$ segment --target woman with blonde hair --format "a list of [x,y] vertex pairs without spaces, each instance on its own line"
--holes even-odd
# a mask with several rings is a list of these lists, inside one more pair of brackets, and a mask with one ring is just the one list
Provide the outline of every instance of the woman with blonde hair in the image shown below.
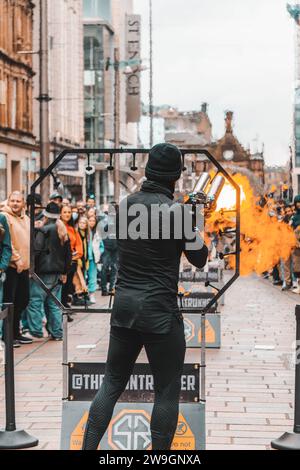
[[99,233],[97,229],[98,223],[96,216],[95,215],[88,218],[88,222],[90,231],[88,249],[89,256],[88,281],[88,288],[90,296],[90,302],[94,304],[96,303],[95,294],[97,287],[97,265],[100,261],[101,254],[104,252],[104,246]]
[[75,288],[75,298],[74,305],[84,305],[89,303],[88,296],[88,290],[86,282],[86,278],[89,267],[88,244],[89,246],[89,230],[88,219],[84,216],[80,216],[78,223],[78,233],[81,239],[83,250],[81,258],[78,259],[77,270],[75,274],[73,279],[73,283]]

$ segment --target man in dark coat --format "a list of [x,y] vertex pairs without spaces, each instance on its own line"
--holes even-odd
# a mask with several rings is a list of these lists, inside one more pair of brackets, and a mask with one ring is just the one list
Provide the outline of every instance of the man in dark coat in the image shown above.
[[[52,202],[47,205],[46,209],[43,213],[44,218],[42,226],[36,231],[34,249],[35,247],[35,271],[47,287],[50,288],[57,299],[61,300],[62,284],[66,282],[68,270],[70,269],[72,257],[70,243],[65,225],[60,219],[60,208],[56,203]],[[43,317],[45,313],[47,321],[47,329],[50,334],[52,339],[58,341],[62,339],[62,316],[59,308],[51,297],[42,288],[36,281],[31,280],[30,289],[30,300],[26,312],[26,322],[29,331],[23,334],[34,341],[43,340]]]
[[[160,144],[151,149],[146,170],[147,181],[143,183],[141,190],[120,203],[117,227],[119,259],[119,270],[111,322],[110,341],[104,381],[92,404],[85,433],[83,450],[96,449],[110,421],[116,401],[124,390],[143,345],[146,351],[154,378],[155,400],[151,422],[152,449],[170,449],[177,425],[182,372],[186,347],[185,342],[183,318],[178,309],[177,300],[180,257],[183,251],[191,263],[201,269],[206,263],[208,251],[196,232],[192,232],[191,242],[196,242],[199,248],[188,250],[186,244],[187,240],[182,236],[177,239],[172,223],[174,214],[180,213],[180,219],[176,225],[182,225],[183,206],[173,203],[173,195],[176,181],[180,178],[182,170],[182,156],[178,148],[169,144]],[[164,219],[155,209],[163,208],[171,219]],[[145,215],[137,222],[135,215],[139,212]]]
[[[101,286],[102,296],[107,296],[113,293],[115,286],[116,278],[117,274],[118,254],[118,244],[116,239],[115,234],[109,235],[108,232],[108,220],[106,219],[100,223],[100,228],[102,225],[101,236],[103,240],[104,251],[101,257],[102,266],[101,273]],[[107,291],[108,277],[109,273],[109,291]]]

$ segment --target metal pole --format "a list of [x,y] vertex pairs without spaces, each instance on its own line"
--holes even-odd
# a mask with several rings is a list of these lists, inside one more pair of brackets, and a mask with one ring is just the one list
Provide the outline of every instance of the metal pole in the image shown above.
[[153,128],[153,19],[152,0],[149,0],[149,16],[150,38],[150,79],[149,100],[149,105],[150,127],[150,138],[149,140],[150,144],[150,148],[152,148],[153,144],[153,133],[154,135]]
[[62,312],[63,316],[63,398],[67,400],[68,394],[68,363],[68,318],[65,312]]
[[5,391],[6,413],[6,431],[16,431],[15,414],[15,398],[14,375],[14,370],[13,333],[13,306],[10,306],[5,322],[6,322],[4,330],[5,356]]
[[[38,99],[40,106],[40,163],[41,173],[50,165],[50,153],[49,130],[49,101],[52,99],[49,97],[48,80],[48,0],[40,0],[40,49],[39,53],[40,65],[39,71],[40,91]],[[49,179],[45,179],[41,185],[41,194],[44,205],[48,201],[50,190],[50,183]]]
[[293,200],[293,151],[291,145],[290,147],[290,156],[289,167],[290,165],[289,172],[289,201],[292,202]]
[[205,402],[206,398],[206,372],[205,368],[206,352],[206,315],[202,313],[201,316],[201,362],[200,360],[201,368],[201,381],[200,396],[200,400],[201,402]]
[[294,426],[294,433],[298,433],[299,439],[299,445],[300,443],[300,395],[299,397],[300,391],[300,307],[299,304],[296,308],[296,355],[295,378],[295,403]]
[[[114,106],[114,145],[115,149],[118,149],[120,145],[120,78],[119,49],[115,47],[114,52]],[[117,154],[114,160],[114,199],[117,204],[119,203],[120,189],[120,172],[119,159]]]
[[38,440],[34,437],[30,435],[25,431],[16,429],[15,408],[15,395],[14,372],[13,329],[13,304],[6,304],[6,313],[4,310],[4,332],[5,354],[5,393],[6,415],[6,426],[5,430],[0,430],[0,449],[15,449],[30,448],[38,445]]
[[295,369],[295,396],[294,419],[294,428],[293,432],[287,432],[277,439],[271,442],[271,447],[275,449],[282,450],[300,450],[300,305],[296,305],[295,311],[296,317],[296,334]]

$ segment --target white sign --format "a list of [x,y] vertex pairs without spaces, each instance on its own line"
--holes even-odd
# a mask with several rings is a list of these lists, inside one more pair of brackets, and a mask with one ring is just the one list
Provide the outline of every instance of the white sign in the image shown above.
[[141,94],[140,71],[141,49],[141,15],[126,15],[126,61],[137,61],[137,65],[130,65],[132,72],[126,75],[127,87],[127,98],[126,102],[127,108],[127,122],[139,122],[141,113]]

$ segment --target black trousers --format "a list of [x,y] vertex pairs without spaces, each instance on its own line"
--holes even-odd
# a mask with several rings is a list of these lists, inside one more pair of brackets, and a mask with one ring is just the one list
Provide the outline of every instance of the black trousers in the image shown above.
[[69,295],[73,295],[74,293],[74,288],[73,281],[74,275],[77,269],[77,262],[72,262],[72,264],[70,270],[67,275],[67,280],[65,284],[63,284],[62,289],[62,304],[66,307],[70,306],[69,305]]
[[130,329],[115,327],[111,327],[110,340],[104,380],[91,405],[83,443],[83,450],[96,450],[110,422],[116,402],[126,387],[136,361],[143,346],[145,347],[146,352],[154,378],[154,386],[155,398],[151,421],[152,450],[166,450],[170,449],[177,426],[182,373],[186,348],[183,321],[174,317],[171,332],[167,334],[156,334],[142,333]]
[[110,270],[109,288],[110,292],[113,288],[114,290],[117,274],[118,250],[114,251],[106,250],[102,255],[102,259],[101,282],[101,288],[102,292],[106,292],[107,290],[107,286],[108,278],[107,274],[109,268]]
[[16,269],[9,267],[6,273],[6,280],[4,284],[4,303],[14,303],[14,317],[13,321],[14,333],[14,339],[18,339],[20,335],[20,321],[22,312],[25,310],[29,302],[29,269],[18,274]]

